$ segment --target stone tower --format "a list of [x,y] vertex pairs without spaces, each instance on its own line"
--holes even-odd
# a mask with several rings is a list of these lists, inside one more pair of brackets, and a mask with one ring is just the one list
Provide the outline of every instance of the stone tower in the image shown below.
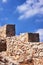
[[28,42],[39,42],[39,34],[37,33],[21,33],[19,37],[20,40],[21,38],[21,41]]
[[7,25],[6,28],[6,35],[7,37],[14,36],[15,36],[15,25],[11,25],[13,24],[9,25],[11,24]]
[[15,25],[11,24],[7,24],[9,25],[6,25],[2,27],[0,27],[0,37],[8,37],[15,36]]

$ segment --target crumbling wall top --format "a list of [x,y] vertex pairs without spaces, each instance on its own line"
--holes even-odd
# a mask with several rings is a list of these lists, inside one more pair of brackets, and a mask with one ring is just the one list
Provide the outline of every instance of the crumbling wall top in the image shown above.
[[10,37],[15,35],[15,25],[11,24],[7,24],[9,25],[5,25],[1,27],[0,28],[0,37]]

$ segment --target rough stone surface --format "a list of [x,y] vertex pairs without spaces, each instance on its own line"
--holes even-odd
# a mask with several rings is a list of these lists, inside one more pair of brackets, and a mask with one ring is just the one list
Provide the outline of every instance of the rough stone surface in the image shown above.
[[[35,43],[34,41],[32,42],[27,42],[29,41],[28,37],[28,33],[17,35],[19,36],[9,36],[9,32],[8,35],[8,37],[6,37],[6,32],[1,32],[0,31],[0,52],[1,50],[0,55],[0,65],[43,65],[43,43],[42,42],[38,42],[39,40],[38,38],[37,41],[36,43],[36,38],[35,39]],[[5,26],[3,27],[2,27],[1,31],[2,29],[6,30],[6,26]],[[39,38],[37,36],[35,36],[35,37]],[[30,38],[31,40],[33,39],[31,38]],[[10,31],[12,31],[11,29]],[[8,28],[9,30],[9,27]],[[2,33],[2,36],[1,34]],[[11,32],[11,34],[12,34],[12,33]],[[32,37],[32,36],[31,35],[31,37]],[[6,49],[6,50],[5,51],[5,49]]]
[[[8,56],[13,56],[14,60],[18,60],[16,61],[20,64],[18,65],[43,65],[43,60],[42,62],[43,58],[43,43],[41,42],[29,42],[25,43],[24,41],[21,41],[21,38],[19,39],[13,36],[14,37],[7,37],[7,52]],[[42,46],[42,47],[41,48],[41,46]]]
[[0,53],[2,51],[6,51],[7,49],[6,40],[4,39],[0,39]]
[[[11,24],[7,24],[9,25],[6,25],[2,27],[0,27],[0,37],[10,37],[15,35],[15,25]],[[18,36],[16,37],[20,37],[18,39],[22,38],[21,39],[21,41],[28,42],[39,42],[39,34],[37,33],[22,33]]]
[[39,42],[39,34],[37,33],[21,33],[19,37],[19,40],[21,37],[21,41],[28,42]]
[[13,36],[15,35],[15,25],[9,24],[7,25],[2,26],[4,27],[0,27],[0,37],[4,37],[2,38]]

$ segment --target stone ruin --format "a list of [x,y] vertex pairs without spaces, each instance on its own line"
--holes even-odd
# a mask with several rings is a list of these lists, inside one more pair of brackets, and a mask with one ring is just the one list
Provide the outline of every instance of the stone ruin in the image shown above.
[[22,37],[26,39],[24,39],[25,41],[23,42],[39,42],[40,41],[39,38],[39,34],[37,33],[22,33],[21,35],[20,33],[19,39],[21,37],[22,40]]
[[43,65],[43,42],[40,42],[39,35],[38,33],[22,33],[19,35],[15,35],[15,25],[11,25],[13,24],[9,25],[11,24],[7,25],[6,25],[2,27],[0,27],[0,65]]
[[8,37],[15,36],[15,31],[14,33],[15,29],[15,25],[9,25],[11,24],[7,25],[6,25],[2,27],[0,27],[0,53],[2,51],[6,51],[7,50],[7,46],[6,39]]
[[5,25],[1,27],[0,28],[0,37],[6,37],[15,36],[15,25],[12,25],[8,24],[10,25]]
[[[21,40],[21,41],[26,43],[27,42],[39,42],[39,34],[37,33],[22,33],[18,36],[15,36],[15,25],[10,24],[12,25],[9,24],[7,25],[6,25],[2,27],[0,27],[0,38],[4,38],[2,39],[0,39],[0,52],[2,49],[2,51],[6,50],[7,46],[7,41],[6,43],[7,38],[9,37],[13,37],[14,35],[14,39],[16,37],[17,38]],[[6,37],[6,40],[5,39]],[[4,49],[4,47],[5,47],[5,48]]]

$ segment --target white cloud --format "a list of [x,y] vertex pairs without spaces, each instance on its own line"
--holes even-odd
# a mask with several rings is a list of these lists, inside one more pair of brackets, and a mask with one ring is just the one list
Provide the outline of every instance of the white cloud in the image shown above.
[[40,41],[43,41],[43,29],[39,29],[35,32],[38,33],[39,33],[40,37]]
[[2,0],[3,3],[6,3],[8,1],[6,0]]
[[17,6],[17,11],[21,14],[19,18],[19,19],[28,18],[37,14],[43,14],[43,0],[26,0],[26,2],[19,6]]

